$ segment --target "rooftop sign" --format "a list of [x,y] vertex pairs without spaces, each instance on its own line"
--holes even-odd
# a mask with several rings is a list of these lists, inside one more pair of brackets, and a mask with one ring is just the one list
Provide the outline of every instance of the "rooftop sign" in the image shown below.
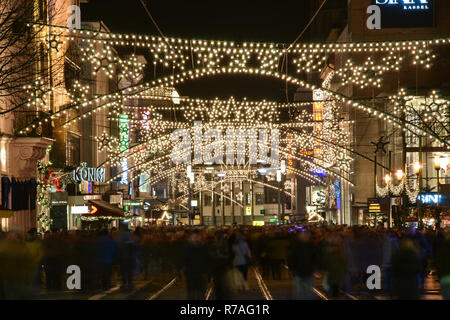
[[371,9],[377,11],[379,15],[377,19],[381,20],[377,29],[392,28],[423,28],[434,27],[435,23],[435,0],[372,0],[371,3],[372,4]]

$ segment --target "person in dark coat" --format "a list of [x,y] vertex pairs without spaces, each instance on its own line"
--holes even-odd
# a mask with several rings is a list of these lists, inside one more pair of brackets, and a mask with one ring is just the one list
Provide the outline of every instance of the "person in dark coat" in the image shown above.
[[194,231],[189,238],[189,243],[185,249],[183,257],[184,269],[187,285],[188,300],[203,300],[205,291],[209,264],[208,257],[208,252],[202,236],[198,231]]
[[313,273],[315,268],[315,264],[316,254],[315,256],[316,249],[311,239],[311,232],[306,230],[305,231],[299,232],[296,239],[294,239],[290,247],[288,261],[289,266],[293,273],[296,283],[296,299],[309,300],[313,298],[313,292],[312,288],[313,284]]
[[218,232],[215,237],[214,241],[210,247],[209,252],[211,264],[211,273],[213,281],[214,287],[214,295],[216,300],[230,299],[230,295],[231,289],[229,285],[226,280],[226,275],[232,267],[233,256],[228,240],[222,232]]
[[324,263],[324,267],[326,272],[327,282],[328,286],[330,287],[333,298],[339,298],[340,292],[344,285],[348,268],[348,258],[346,254],[344,245],[342,239],[339,234],[331,232],[329,235],[326,242],[323,254]]
[[439,277],[441,293],[444,300],[450,300],[450,235],[448,235],[446,239],[441,243],[437,250],[437,255],[436,262],[438,275]]
[[405,300],[418,300],[420,295],[419,290],[419,277],[422,267],[418,250],[411,239],[406,238],[402,240],[398,249],[394,251],[392,259],[392,270],[394,278],[394,291],[398,299]]
[[118,236],[116,240],[118,247],[118,255],[122,280],[122,285],[124,289],[131,290],[134,286],[133,282],[134,274],[138,257],[138,242],[134,234],[133,234],[128,230],[128,226],[121,226],[122,232]]
[[99,236],[97,240],[97,255],[98,259],[101,278],[102,289],[107,291],[110,287],[110,283],[112,274],[112,267],[115,260],[116,256],[118,250],[115,242],[109,234],[107,229],[101,231]]

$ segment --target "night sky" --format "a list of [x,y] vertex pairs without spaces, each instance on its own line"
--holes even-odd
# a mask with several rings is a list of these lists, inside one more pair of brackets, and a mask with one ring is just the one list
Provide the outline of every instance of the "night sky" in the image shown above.
[[[306,25],[310,16],[307,0],[288,1],[268,0],[252,1],[189,0],[181,1],[159,0],[157,1],[146,1],[148,8],[165,36],[198,39],[212,39],[234,41],[262,41],[292,43]],[[202,98],[227,98],[231,96],[239,98],[245,97],[258,100],[265,99],[286,102],[285,83],[281,81],[267,78],[231,75],[188,81],[177,87],[181,95]],[[82,20],[87,21],[95,21],[102,20],[112,32],[159,35],[157,30],[146,13],[139,0],[90,0],[88,4],[82,4]],[[296,88],[289,87],[290,101]]]

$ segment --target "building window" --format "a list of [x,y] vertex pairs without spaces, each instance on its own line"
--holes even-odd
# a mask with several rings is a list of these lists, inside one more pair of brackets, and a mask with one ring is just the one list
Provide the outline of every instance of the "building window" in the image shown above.
[[204,206],[210,206],[212,205],[211,196],[209,195],[204,195]]
[[40,0],[38,1],[39,13],[39,20],[44,20],[46,13],[45,15],[46,11],[46,4],[44,0]]
[[221,195],[217,194],[215,194],[215,200],[216,206],[220,206],[222,202],[221,201]]
[[[276,189],[265,186],[265,190],[264,195],[265,193],[265,203],[269,204],[278,203],[278,190]],[[274,185],[274,183],[269,183],[272,185]]]
[[251,199],[252,201],[251,193],[246,193],[245,200],[246,198],[246,205],[251,205]]
[[255,195],[255,199],[256,205],[263,205],[264,203],[264,193],[256,193]]

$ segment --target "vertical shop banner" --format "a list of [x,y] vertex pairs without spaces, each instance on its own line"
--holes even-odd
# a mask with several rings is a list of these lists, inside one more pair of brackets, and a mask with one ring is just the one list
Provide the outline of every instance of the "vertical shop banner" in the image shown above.
[[[120,133],[119,131],[120,137],[120,150],[122,153],[127,151],[129,147],[129,124],[128,115],[124,114],[123,113],[120,117],[119,127]],[[122,184],[128,184],[128,161],[125,157],[121,159],[121,173],[122,171],[120,182]]]

